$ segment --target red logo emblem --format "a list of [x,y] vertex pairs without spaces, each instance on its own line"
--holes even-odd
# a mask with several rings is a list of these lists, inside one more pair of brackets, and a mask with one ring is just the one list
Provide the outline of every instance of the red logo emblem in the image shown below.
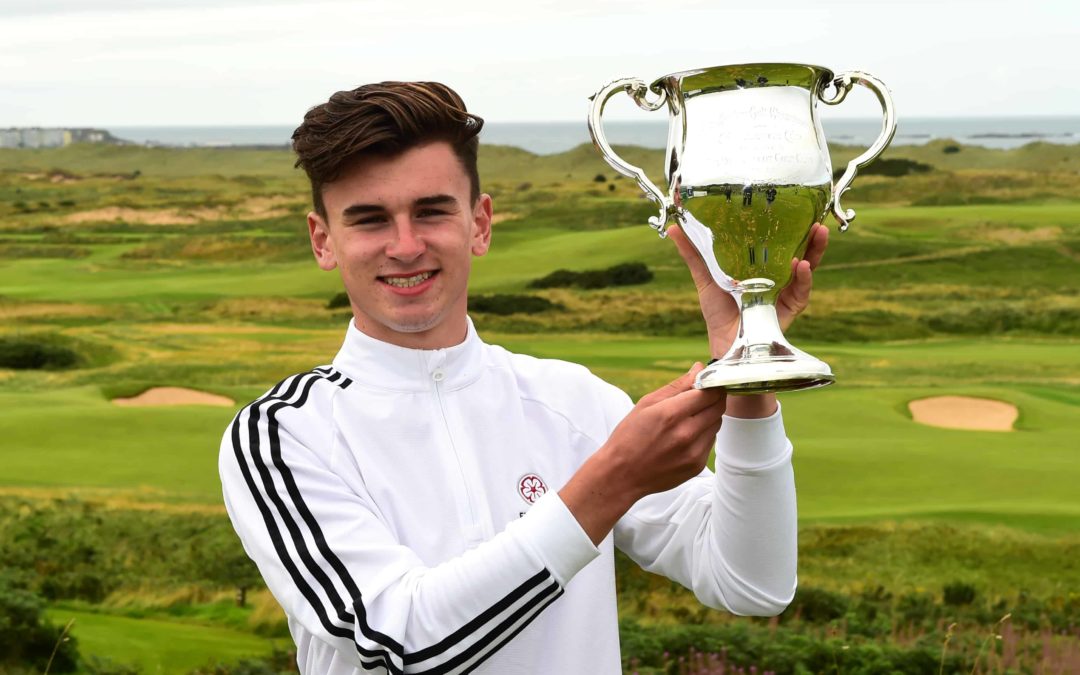
[[541,478],[534,474],[527,474],[520,479],[518,485],[519,494],[527,503],[531,504],[535,502],[547,492],[547,487]]

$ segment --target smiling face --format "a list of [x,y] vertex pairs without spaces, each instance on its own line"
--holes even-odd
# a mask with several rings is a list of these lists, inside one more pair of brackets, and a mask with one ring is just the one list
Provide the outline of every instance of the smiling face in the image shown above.
[[352,306],[356,327],[371,337],[404,347],[426,349],[444,348],[460,343],[466,335],[467,289],[472,257],[485,254],[491,241],[491,198],[483,193],[473,204],[470,180],[448,142],[430,142],[391,157],[367,157],[358,162],[334,182],[323,185],[322,196],[328,218],[311,211],[307,218],[314,254],[322,270],[339,269]]

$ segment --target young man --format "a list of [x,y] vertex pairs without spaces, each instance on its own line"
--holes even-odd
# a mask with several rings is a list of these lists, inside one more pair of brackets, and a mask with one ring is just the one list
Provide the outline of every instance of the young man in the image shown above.
[[[466,314],[471,258],[486,253],[491,242],[492,200],[480,191],[475,158],[481,119],[468,114],[458,94],[440,84],[389,82],[338,93],[308,113],[293,137],[299,163],[311,179],[314,210],[307,216],[312,248],[322,270],[339,269],[354,312],[342,347],[332,364],[288,378],[239,413],[223,438],[220,468],[227,508],[240,538],[287,615],[303,673],[620,673],[613,561],[615,545],[648,570],[666,575],[692,589],[703,604],[741,614],[776,615],[790,602],[795,588],[796,518],[791,452],[773,396],[731,397],[690,386],[701,365],[634,405],[625,394],[576,365],[514,354],[481,341]],[[737,325],[737,312],[676,227],[671,236],[691,267],[702,301],[714,355],[724,353]],[[819,259],[827,236],[820,227],[779,307],[786,323],[807,304],[811,266]],[[717,473],[703,468],[715,441]]]

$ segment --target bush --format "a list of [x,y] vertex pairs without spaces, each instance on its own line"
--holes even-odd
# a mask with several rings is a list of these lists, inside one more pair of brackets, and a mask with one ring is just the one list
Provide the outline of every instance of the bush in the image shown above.
[[78,659],[77,647],[73,637],[62,638],[63,629],[47,621],[43,614],[43,602],[40,597],[27,590],[16,585],[8,577],[0,576],[0,672],[3,666],[29,666],[42,671],[52,655],[51,673],[74,672]]
[[[879,175],[893,177],[905,176],[911,174],[927,173],[934,169],[931,165],[912,160],[900,158],[879,158],[859,171],[859,175]],[[843,173],[846,167],[835,170],[834,175],[834,180],[838,179]]]
[[557,309],[562,309],[562,306],[552,302],[543,297],[526,295],[500,294],[471,296],[468,303],[469,309],[476,312],[494,314],[503,316],[518,313],[532,314]]
[[136,665],[118,663],[110,659],[95,656],[91,656],[87,662],[83,664],[83,669],[90,675],[141,675],[141,671]]
[[7,368],[19,370],[62,369],[74,367],[80,363],[80,355],[69,347],[59,344],[47,337],[0,337],[0,368]]
[[943,601],[945,605],[956,606],[969,605],[974,602],[976,595],[976,590],[973,585],[959,581],[955,581],[944,586],[943,591]]
[[715,655],[724,666],[723,670],[692,670],[688,672],[771,672],[779,674],[828,673],[896,673],[907,675],[942,672],[950,673],[972,671],[971,664],[958,654],[948,654],[942,657],[940,643],[917,643],[903,647],[863,642],[847,644],[842,640],[798,633],[781,628],[773,630],[765,626],[754,626],[745,622],[707,626],[643,626],[635,622],[625,620],[619,623],[624,669],[632,667],[643,672],[652,667],[652,672],[684,673],[687,656],[692,664],[697,655]]
[[564,269],[559,269],[546,276],[528,283],[529,288],[557,288],[576,287],[584,289],[597,289],[615,286],[637,285],[647,283],[655,277],[644,263],[636,262],[630,262],[603,269],[588,270],[577,272]]
[[233,663],[216,663],[190,671],[188,675],[290,675],[299,673],[295,653],[276,649],[265,659],[246,659]]
[[939,333],[985,335],[1018,332],[1064,335],[1076,335],[1080,328],[1080,310],[1068,307],[1039,311],[1022,307],[999,304],[992,304],[965,312],[948,312],[924,317],[920,320],[930,329]]
[[602,174],[598,174],[594,177],[593,181],[598,183],[602,183],[607,181],[606,175]]
[[792,602],[782,615],[785,618],[797,616],[805,621],[813,623],[825,623],[843,617],[848,610],[849,602],[847,598],[840,594],[817,588],[799,587]]
[[928,624],[937,617],[938,611],[933,598],[930,594],[918,592],[911,592],[900,596],[897,603],[896,614],[903,623],[918,626]]
[[945,154],[955,154],[960,152],[961,148],[956,145],[947,145],[943,147],[942,152]]
[[326,306],[327,309],[334,309],[351,307],[349,298],[346,292],[340,292],[331,298],[328,302]]

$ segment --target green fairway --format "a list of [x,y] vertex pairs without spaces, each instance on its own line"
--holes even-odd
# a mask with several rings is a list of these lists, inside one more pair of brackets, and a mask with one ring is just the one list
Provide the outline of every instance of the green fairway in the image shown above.
[[28,487],[152,488],[182,498],[213,502],[221,500],[216,475],[216,456],[221,437],[233,414],[233,409],[202,406],[188,406],[141,409],[113,406],[93,388],[26,394],[0,394],[0,401],[7,413],[0,418],[0,434],[5,440],[4,485]]
[[[1064,360],[1076,352],[1076,344],[967,341],[902,345],[821,346],[816,351],[834,363],[840,383],[824,390],[783,395],[785,423],[797,448],[796,463],[801,515],[804,519],[867,517],[891,518],[933,514],[1005,514],[1028,519],[1080,516],[1080,495],[1074,487],[1080,478],[1075,445],[1075,421],[1080,413],[1080,392],[1065,383],[1075,378],[1075,368],[1061,373],[1061,386],[1048,386]],[[15,486],[149,489],[183,499],[216,502],[220,494],[215,463],[221,435],[235,410],[196,406],[172,408],[121,408],[110,404],[96,388],[85,388],[0,395],[0,434],[8,441],[4,483]],[[691,340],[524,338],[492,336],[514,350],[584,363],[604,378],[640,394],[677,376],[701,355],[701,343]],[[1021,410],[1015,433],[944,430],[914,424],[906,410],[907,400],[945,394],[979,396],[1012,402]],[[331,354],[308,365],[328,362]]]
[[78,640],[80,652],[85,657],[94,656],[122,664],[135,664],[146,674],[184,675],[193,669],[210,663],[225,662],[266,655],[275,647],[284,648],[288,646],[287,641],[257,637],[245,632],[216,627],[146,618],[136,619],[63,608],[55,608],[48,611],[49,619],[62,626],[74,618],[71,634]]

